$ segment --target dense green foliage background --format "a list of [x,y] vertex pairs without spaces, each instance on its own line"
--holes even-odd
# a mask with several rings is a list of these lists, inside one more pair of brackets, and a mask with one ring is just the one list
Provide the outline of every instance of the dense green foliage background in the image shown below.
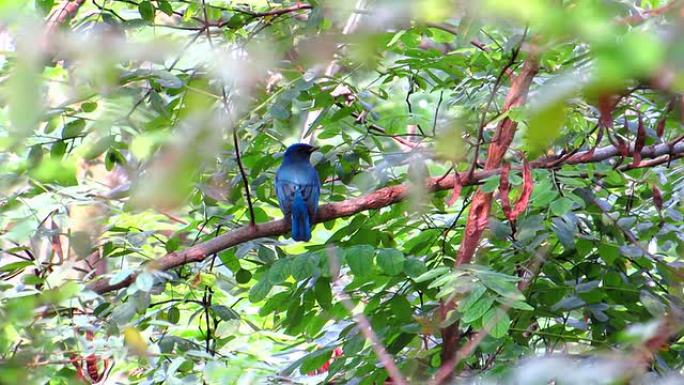
[[[360,313],[410,384],[429,383],[441,367],[457,375],[453,381],[522,384],[570,383],[574,384],[678,381],[684,360],[681,338],[684,174],[680,163],[684,98],[684,4],[677,1],[448,1],[350,1],[97,0],[67,4],[50,0],[0,0],[0,384],[72,384],[102,382],[109,384],[225,384],[298,383],[381,384],[391,381],[354,315]],[[405,182],[409,197],[394,204],[317,224],[311,243],[293,243],[287,235],[252,239],[172,270],[160,271],[154,261],[249,224],[252,213],[257,224],[280,218],[272,182],[284,149],[305,137],[321,147],[312,157],[322,181],[321,203],[340,202]],[[523,189],[522,160],[533,161],[531,199],[515,222],[506,218],[497,193],[483,239],[472,263],[454,267],[465,232],[468,209],[475,190],[499,192],[498,171],[476,184],[466,184],[454,204],[447,204],[452,191],[426,192],[424,178],[468,173],[476,157],[483,163],[497,124],[508,118],[519,126],[504,161],[510,164],[511,201],[515,202]],[[506,110],[502,104],[524,60],[540,59],[526,104]],[[624,156],[549,164],[556,156],[615,146],[626,151]],[[452,324],[459,331],[454,348],[467,353],[456,362],[442,363],[442,330]],[[96,294],[86,285],[98,278],[117,285],[134,275],[132,285],[106,293]],[[634,160],[634,146],[650,147],[669,143],[671,154]],[[343,350],[326,371],[309,377],[339,346]],[[76,366],[87,366],[94,360],[97,372],[81,379]],[[238,162],[242,163],[251,194],[251,215]]]

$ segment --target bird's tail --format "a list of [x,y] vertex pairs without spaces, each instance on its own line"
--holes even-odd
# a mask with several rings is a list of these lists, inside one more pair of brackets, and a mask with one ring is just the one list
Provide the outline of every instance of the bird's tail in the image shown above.
[[309,241],[311,238],[311,225],[307,206],[299,190],[296,190],[291,211],[292,225],[291,223],[292,238],[296,241]]

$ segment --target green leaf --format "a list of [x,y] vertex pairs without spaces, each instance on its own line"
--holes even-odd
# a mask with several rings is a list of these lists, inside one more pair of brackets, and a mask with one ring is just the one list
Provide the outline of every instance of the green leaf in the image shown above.
[[405,297],[401,296],[397,296],[389,302],[390,306],[393,316],[403,323],[410,323],[413,319],[413,310],[411,305]]
[[280,104],[273,104],[269,109],[270,114],[276,119],[284,121],[288,119],[290,116],[290,112],[288,108]]
[[427,268],[424,262],[417,258],[413,257],[408,257],[404,262],[404,273],[409,277],[416,278],[420,276],[426,272]]
[[482,296],[483,296],[487,289],[482,285],[478,285],[473,288],[469,294],[463,301],[458,308],[463,312],[467,312],[473,305],[477,303]]
[[482,322],[484,327],[489,329],[489,333],[492,337],[497,338],[501,338],[507,335],[510,325],[510,318],[506,312],[500,309],[495,308],[491,308],[482,318]]
[[62,138],[64,139],[77,137],[82,133],[85,128],[86,122],[82,119],[78,119],[71,121],[65,125],[62,131]]
[[132,274],[133,274],[133,270],[131,269],[122,269],[110,278],[109,283],[111,285],[115,285],[119,283],[124,281],[126,279]]
[[418,283],[422,282],[429,281],[435,278],[451,272],[451,269],[443,266],[444,267],[440,267],[429,270],[415,279],[415,282],[419,282]]
[[30,171],[29,175],[36,180],[46,184],[54,184],[64,186],[74,186],[78,184],[76,177],[76,166],[71,162],[58,160],[51,158],[42,161],[39,166]]
[[508,300],[505,298],[496,298],[497,302],[502,303],[502,304],[511,308],[520,310],[529,311],[533,311],[536,309],[530,305],[526,302],[522,300]]
[[354,274],[360,276],[364,276],[372,274],[374,249],[368,245],[356,245],[344,250],[344,258]]
[[239,284],[244,284],[248,283],[251,279],[252,275],[250,271],[243,269],[239,269],[235,276],[236,280]]
[[212,305],[211,309],[212,309],[213,313],[217,315],[221,320],[226,321],[240,319],[239,314],[234,310],[226,306],[222,305]]
[[251,288],[249,294],[249,298],[250,302],[255,303],[260,301],[266,298],[272,287],[272,285],[269,280],[266,274],[260,281]]
[[498,188],[500,179],[497,174],[497,176],[495,176],[489,177],[484,180],[484,183],[481,188],[483,192],[487,192],[487,193],[495,191]]
[[41,11],[43,15],[47,15],[50,11],[54,5],[54,0],[35,0],[35,7]]
[[546,106],[540,110],[533,113],[529,120],[527,135],[527,144],[530,158],[533,158],[544,152],[559,135],[562,127],[566,119],[566,114],[565,101],[561,101],[556,103]]
[[565,197],[561,197],[563,198],[557,199],[550,204],[550,209],[553,214],[557,216],[562,216],[569,212],[572,208],[575,202]]
[[81,109],[82,111],[87,113],[92,112],[97,108],[97,102],[86,102],[82,104],[81,105]]
[[493,297],[489,296],[483,296],[474,302],[464,313],[462,317],[462,322],[467,323],[471,323],[481,318],[491,307],[495,301]]
[[300,281],[309,278],[313,276],[316,269],[317,261],[317,256],[312,253],[306,253],[308,254],[303,254],[296,257],[294,259],[291,263],[291,273],[295,280]]
[[618,246],[602,243],[598,246],[598,254],[608,265],[612,265],[615,261],[620,256],[620,252]]
[[108,171],[111,171],[116,164],[125,165],[126,161],[125,157],[117,150],[113,148],[110,148],[105,157],[105,166]]
[[0,271],[3,272],[8,272],[13,273],[20,270],[24,269],[26,267],[34,265],[34,262],[30,261],[16,261],[18,262],[14,262],[8,263],[2,266],[0,266]]
[[57,141],[51,146],[50,153],[51,157],[54,158],[62,158],[62,157],[65,153],[67,148],[67,144],[63,141]]
[[27,159],[29,164],[29,168],[31,168],[35,167],[40,164],[42,160],[44,155],[43,151],[43,147],[40,145],[33,145],[35,146],[31,146]]
[[87,151],[83,154],[83,158],[87,160],[91,160],[98,157],[103,153],[110,148],[110,147],[114,142],[114,138],[111,136],[106,136],[99,139],[87,149]]
[[219,258],[224,265],[232,271],[235,272],[239,271],[241,268],[240,263],[238,259],[233,250],[234,249],[230,249],[219,253]]
[[332,352],[333,348],[326,348],[317,350],[307,355],[302,362],[300,368],[300,373],[307,374],[314,371],[318,369],[329,360],[331,359]]
[[352,356],[357,354],[362,351],[365,344],[367,340],[359,333],[350,338],[347,338],[344,344],[343,348],[344,354],[348,356]]
[[413,340],[416,336],[416,334],[410,333],[401,333],[393,340],[391,344],[387,346],[388,353],[393,354],[397,354]]
[[286,280],[290,275],[290,261],[286,259],[278,259],[269,269],[268,276],[271,284],[278,284]]
[[481,283],[491,290],[504,297],[512,299],[521,299],[522,295],[517,288],[518,277],[511,276],[497,272],[477,268],[473,270]]
[[403,29],[394,34],[394,35],[391,40],[387,43],[387,47],[390,47],[396,43],[406,32],[407,31]]
[[159,0],[157,3],[160,10],[169,16],[173,15],[173,9],[169,1],[165,0]]
[[151,273],[146,272],[142,272],[136,277],[135,286],[141,291],[145,292],[149,292],[152,288],[154,284],[154,278]]
[[179,307],[174,306],[170,307],[167,313],[167,321],[173,324],[177,324],[180,318],[180,312],[178,308]]
[[404,264],[405,259],[403,253],[398,250],[394,249],[380,249],[377,256],[377,262],[379,267],[388,275],[396,275],[400,274],[403,270]]
[[154,21],[155,13],[155,9],[151,2],[147,0],[143,0],[138,3],[138,10],[140,15],[142,19],[147,21],[152,22]]
[[316,300],[322,308],[327,310],[331,308],[332,304],[332,293],[329,279],[323,278],[318,278],[314,286],[314,292]]
[[130,300],[126,302],[119,305],[114,308],[111,314],[111,317],[115,324],[119,325],[123,325],[128,323],[132,319],[136,312],[136,307],[134,301]]

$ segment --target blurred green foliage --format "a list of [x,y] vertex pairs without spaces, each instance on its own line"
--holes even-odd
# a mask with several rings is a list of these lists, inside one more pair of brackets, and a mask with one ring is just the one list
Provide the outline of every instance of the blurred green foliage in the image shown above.
[[[0,0],[0,367],[0,384],[82,384],[75,364],[94,354],[100,373],[111,359],[110,381],[125,384],[205,384],[298,383],[382,384],[388,376],[342,302],[348,296],[411,383],[425,383],[440,367],[441,329],[458,321],[461,346],[476,331],[486,327],[489,335],[457,366],[464,374],[526,384],[553,378],[559,371],[551,363],[536,372],[519,362],[523,356],[559,352],[596,357],[609,350],[626,356],[653,336],[655,322],[680,311],[682,298],[681,256],[684,249],[683,174],[679,160],[623,171],[618,157],[534,171],[531,204],[514,225],[508,222],[496,201],[474,265],[454,269],[454,259],[463,236],[469,202],[476,188],[497,192],[498,175],[464,188],[454,206],[446,205],[450,191],[431,193],[413,187],[408,201],[316,225],[312,242],[297,245],[285,237],[259,238],[169,271],[156,271],[154,260],[248,224],[250,218],[232,136],[236,133],[258,224],[280,217],[273,189],[274,173],[286,146],[310,134],[320,150],[311,157],[323,182],[322,203],[340,202],[386,186],[445,175],[453,170],[466,174],[475,158],[484,159],[496,125],[506,118],[520,124],[506,160],[515,166],[546,155],[634,142],[642,122],[646,146],[681,139],[684,48],[681,2],[658,1],[362,1],[358,2],[296,1],[98,0],[84,3],[66,24],[45,34],[41,26],[61,13],[62,1]],[[540,51],[540,65],[526,105],[503,111],[503,102],[515,74],[532,49]],[[684,364],[680,334],[675,334],[649,365],[657,375],[680,372]],[[579,384],[588,377],[622,384],[624,374],[579,365],[565,381]],[[99,296],[85,287],[97,274],[117,285],[139,272],[128,287]],[[621,92],[625,96],[609,111],[612,127],[598,128],[604,100]],[[337,346],[343,351],[323,374],[306,376],[326,363]],[[514,196],[521,189],[522,174],[514,168],[509,178]],[[456,300],[457,308],[440,319],[439,303]]]

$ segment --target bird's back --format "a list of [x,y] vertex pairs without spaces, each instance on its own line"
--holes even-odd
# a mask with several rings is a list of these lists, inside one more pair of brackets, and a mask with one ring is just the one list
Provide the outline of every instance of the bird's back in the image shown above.
[[318,175],[314,167],[307,161],[296,161],[292,162],[284,162],[278,170],[276,174],[276,192],[281,209],[285,215],[289,215],[291,211],[291,207],[296,191],[300,192],[311,216],[315,216],[317,209],[320,190],[320,183]]

